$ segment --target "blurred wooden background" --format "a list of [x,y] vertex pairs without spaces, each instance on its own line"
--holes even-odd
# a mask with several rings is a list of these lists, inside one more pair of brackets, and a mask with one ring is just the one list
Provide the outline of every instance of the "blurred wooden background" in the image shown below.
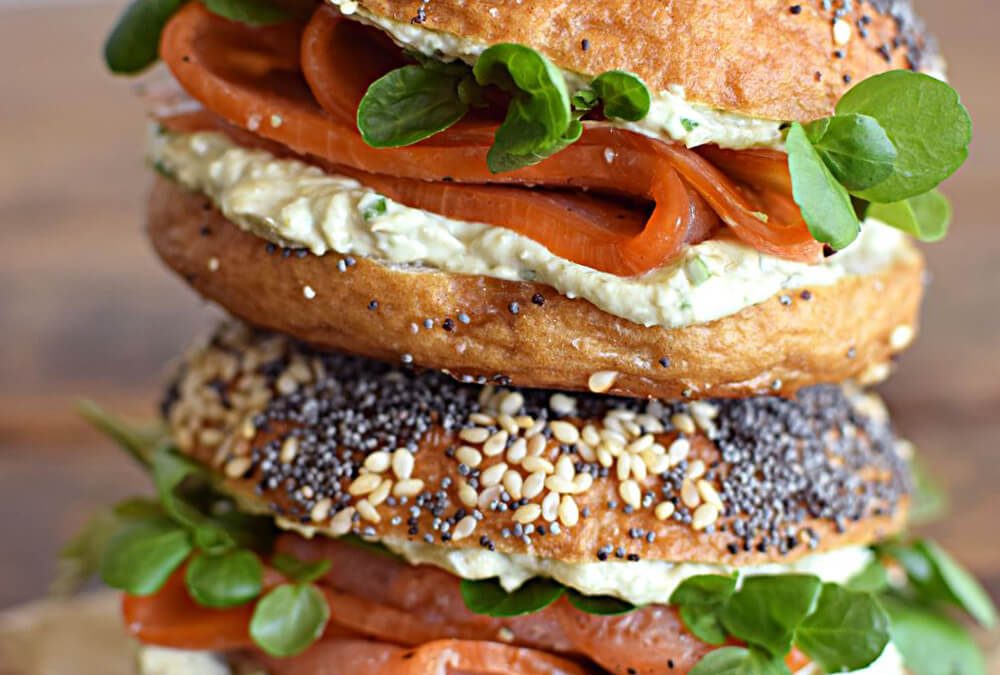
[[[141,159],[145,123],[128,81],[112,79],[102,68],[99,49],[119,4],[8,4],[0,0],[0,231],[4,255],[0,275],[0,608],[43,594],[59,542],[73,532],[93,508],[144,486],[143,479],[117,451],[82,424],[71,407],[76,397],[89,396],[114,409],[141,416],[152,414],[164,365],[216,315],[155,261],[142,233],[142,205],[150,176]],[[916,1],[941,38],[951,63],[951,76],[976,120],[972,158],[947,187],[957,212],[953,232],[944,242],[927,249],[934,278],[926,302],[922,336],[884,390],[901,431],[919,444],[938,478],[952,491],[951,520],[926,528],[984,579],[994,596],[1000,599],[1000,273],[1000,221],[994,212],[1000,190],[1000,45],[995,33],[1000,14],[999,6],[982,0]]]

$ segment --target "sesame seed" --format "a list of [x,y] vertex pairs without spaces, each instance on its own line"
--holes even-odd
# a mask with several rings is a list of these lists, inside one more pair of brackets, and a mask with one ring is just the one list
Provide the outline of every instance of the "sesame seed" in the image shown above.
[[224,472],[227,477],[235,479],[243,477],[248,472],[252,465],[252,460],[247,457],[235,457],[227,462],[224,468]]
[[470,427],[461,430],[458,435],[460,439],[468,443],[481,444],[485,442],[490,436],[490,432],[487,428],[479,427]]
[[350,531],[356,509],[353,507],[346,507],[336,513],[331,520],[328,528],[331,534],[338,536],[345,534]]
[[471,535],[476,528],[477,524],[477,520],[472,516],[466,516],[459,521],[452,532],[452,540],[461,540]]
[[620,496],[626,503],[634,508],[639,508],[641,504],[641,492],[639,486],[634,480],[629,479],[624,481],[619,484],[618,492]]
[[481,473],[480,480],[481,484],[485,487],[490,487],[498,485],[501,481],[509,466],[505,463],[501,462],[486,469]]
[[518,508],[513,515],[514,520],[522,525],[530,523],[538,519],[541,514],[542,509],[540,505],[535,503],[529,503]]
[[852,30],[850,24],[842,19],[836,19],[833,23],[832,29],[834,42],[838,45],[845,45],[851,40]]
[[684,479],[681,488],[681,499],[685,506],[692,509],[698,506],[701,502],[701,497],[694,483],[689,479]]
[[481,453],[473,447],[464,445],[458,448],[455,453],[455,458],[460,462],[472,468],[478,467],[481,463],[483,458]]
[[511,464],[517,465],[521,463],[523,459],[527,456],[528,442],[523,438],[516,438],[511,444],[507,451],[506,459]]
[[704,502],[712,504],[720,511],[723,509],[723,504],[718,494],[713,485],[706,480],[701,479],[696,482],[696,487],[699,494]]
[[398,480],[393,487],[392,494],[398,497],[413,497],[420,493],[424,487],[424,481],[420,479],[413,479],[411,478]]
[[310,517],[312,521],[317,522],[325,521],[329,515],[332,505],[332,500],[329,498],[325,498],[318,501],[314,506],[310,512]]
[[675,510],[675,505],[669,501],[662,501],[654,508],[654,514],[657,519],[661,521],[665,521],[672,516]]
[[567,422],[557,420],[549,423],[549,428],[552,430],[553,434],[560,443],[571,444],[576,443],[579,439],[579,430],[573,425]]
[[404,448],[399,448],[393,453],[391,463],[393,472],[398,479],[407,479],[411,478],[415,462],[413,454]]
[[462,504],[469,508],[473,508],[477,506],[478,502],[478,494],[475,488],[474,488],[466,482],[462,482],[458,489],[458,497]]
[[696,429],[694,421],[689,414],[681,413],[675,413],[670,418],[671,425],[683,433],[690,435],[695,433]]
[[298,442],[294,436],[289,436],[282,444],[279,458],[282,463],[289,463],[293,461],[297,453],[298,447]]
[[384,502],[389,496],[393,483],[391,479],[387,478],[382,480],[378,487],[368,496],[368,500],[373,506],[377,506]]
[[220,262],[218,258],[213,256],[208,261],[208,269],[213,272],[217,271],[220,266]]
[[913,327],[907,324],[900,324],[893,329],[890,335],[890,346],[893,351],[901,351],[912,343],[915,333]]
[[560,501],[560,495],[555,492],[549,492],[542,501],[541,510],[543,519],[549,522],[555,521],[558,517],[558,512]]
[[381,479],[377,474],[371,473],[359,475],[348,487],[348,493],[353,496],[360,496],[368,494],[375,490],[379,486]]
[[574,499],[568,495],[563,495],[560,501],[558,512],[558,516],[561,523],[567,527],[573,527],[579,522],[579,509]]
[[304,285],[302,291],[305,298],[310,300],[316,298],[316,291],[312,287],[308,285]]
[[614,383],[618,376],[617,371],[599,371],[590,375],[588,382],[588,388],[595,393],[604,393],[608,391],[613,387]]
[[524,469],[531,473],[542,472],[540,473],[550,474],[554,472],[554,467],[552,463],[545,459],[534,455],[530,455],[525,457],[521,464]]
[[389,453],[385,451],[379,451],[371,454],[365,459],[363,464],[364,468],[373,473],[382,473],[388,469],[392,461]]
[[509,468],[504,474],[502,480],[503,487],[510,495],[513,499],[520,499],[522,495],[523,478],[519,472]]
[[711,525],[719,518],[719,510],[715,505],[708,503],[703,503],[694,510],[691,523],[692,528],[696,530],[702,530]]
[[380,522],[381,518],[374,506],[366,499],[360,499],[355,505],[356,510],[363,520],[376,524]]
[[532,499],[542,492],[544,486],[546,475],[544,471],[538,471],[531,474],[523,481],[522,494],[524,499]]

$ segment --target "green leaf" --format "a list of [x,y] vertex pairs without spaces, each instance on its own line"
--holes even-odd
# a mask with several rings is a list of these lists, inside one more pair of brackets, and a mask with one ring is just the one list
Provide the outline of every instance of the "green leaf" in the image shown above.
[[635,74],[619,70],[613,70],[601,74],[592,82],[591,87],[602,103],[605,116],[609,118],[615,118],[631,121],[637,121],[643,119],[648,114],[651,103],[650,93],[642,80]]
[[184,561],[192,551],[192,546],[188,533],[169,520],[162,517],[138,522],[116,534],[109,543],[102,559],[100,574],[105,584],[138,596],[150,595],[160,589],[170,576]]
[[326,559],[314,561],[304,561],[285,553],[276,553],[270,561],[271,566],[288,578],[295,582],[310,583],[317,580],[326,574],[331,566],[330,560]]
[[220,553],[235,546],[235,541],[226,531],[177,492],[193,479],[202,480],[205,484],[198,486],[202,491],[211,489],[207,483],[206,472],[201,466],[167,446],[163,446],[153,455],[153,480],[158,492],[160,502],[169,516],[182,525],[192,530],[195,543],[201,550],[212,553]]
[[625,614],[635,610],[636,606],[626,601],[610,596],[601,596],[585,595],[571,589],[567,589],[566,594],[568,600],[573,607],[580,611],[591,614],[607,616],[612,616]]
[[194,557],[186,569],[185,579],[188,590],[192,598],[204,607],[225,608],[246,604],[261,594],[263,570],[260,560],[254,553],[246,550],[233,550],[219,555],[198,554]]
[[151,466],[153,454],[156,448],[169,439],[162,425],[152,425],[147,428],[140,428],[129,424],[111,414],[92,401],[88,400],[81,400],[77,406],[78,412],[95,428],[113,440],[144,468]]
[[285,9],[267,0],[202,0],[203,4],[210,12],[230,20],[250,25],[267,25],[285,22],[293,18]]
[[583,113],[591,110],[598,104],[599,99],[596,93],[591,89],[582,89],[573,94],[571,98],[571,105],[574,110]]
[[784,655],[790,650],[796,628],[812,610],[820,593],[821,581],[813,575],[784,574],[783,575],[751,576],[744,579],[741,588],[730,599],[722,609],[721,620],[729,634],[765,649],[773,655]]
[[892,642],[902,655],[905,666],[916,675],[985,675],[986,669],[983,658],[974,639],[960,624],[932,609],[926,609],[896,597],[884,597],[880,601],[890,617]]
[[930,563],[952,603],[964,610],[985,628],[992,629],[997,625],[997,613],[992,601],[986,591],[972,575],[962,567],[952,557],[933,541],[921,539],[914,542],[914,548],[923,554]]
[[873,593],[877,593],[886,589],[889,585],[889,580],[887,572],[881,561],[876,557],[860,572],[849,579],[846,585],[847,589],[854,591]]
[[796,631],[795,644],[827,673],[859,670],[873,663],[883,652],[890,639],[888,616],[870,594],[845,589],[835,584],[825,583],[814,611],[803,620]]
[[876,120],[870,116],[858,114],[849,114],[819,119],[804,126],[808,138],[835,178],[849,191],[854,192],[866,189],[886,179],[893,173],[897,152],[887,135]]
[[710,644],[722,644],[726,638],[726,632],[721,622],[720,614],[723,606],[732,596],[735,591],[737,580],[735,576],[708,575],[697,575],[684,580],[671,595],[669,603],[679,608],[679,614],[688,629],[701,640]]
[[255,643],[270,655],[277,657],[287,657],[296,655],[302,652],[321,636],[329,618],[329,608],[321,591],[312,584],[289,584],[279,586],[268,593],[257,603],[250,624],[250,634]]
[[913,235],[921,241],[932,242],[940,240],[946,235],[951,218],[951,205],[945,196],[936,190],[932,190],[899,202],[871,204],[866,215]]
[[564,593],[564,587],[555,581],[542,578],[534,578],[512,592],[507,592],[496,579],[476,580],[463,579],[460,585],[461,594],[466,607],[474,613],[495,617],[510,617],[530,614],[545,608],[557,600]]
[[781,658],[773,658],[756,649],[740,647],[725,647],[708,653],[689,671],[689,675],[790,675],[790,671]]
[[896,148],[897,157],[892,175],[858,194],[871,202],[896,202],[927,192],[953,173],[966,160],[971,139],[971,120],[954,89],[946,83],[925,74],[902,70],[894,70],[871,77],[854,86],[841,98],[836,107],[837,116],[855,113],[867,115],[876,119]]
[[910,504],[908,516],[908,522],[912,525],[928,523],[943,517],[948,511],[948,498],[945,492],[932,476],[927,466],[921,459],[919,455],[915,455],[909,461],[913,485],[910,498]]
[[185,0],[134,0],[119,17],[115,26],[104,44],[104,59],[109,69],[116,74],[133,74],[143,70],[157,61],[161,33],[168,20],[181,6]]
[[844,248],[854,240],[861,229],[848,192],[836,179],[809,140],[802,126],[794,122],[789,129],[786,139],[786,146],[794,200],[799,207],[810,232],[817,241],[828,244],[836,250]]
[[693,605],[720,605],[725,603],[735,592],[737,580],[735,576],[712,575],[711,574],[693,576],[686,579],[675,589],[669,600],[669,604],[674,606]]
[[512,95],[505,119],[498,129],[487,158],[488,167],[494,174],[534,164],[562,149],[577,139],[582,129],[570,125],[575,121],[572,116],[568,94],[562,74],[548,59],[532,49],[517,44],[497,44],[483,51],[473,69],[476,80],[482,86],[494,85]]
[[690,605],[680,607],[679,614],[687,629],[704,643],[715,645],[722,645],[726,640],[727,634],[720,617],[722,605]]
[[370,85],[359,105],[357,115],[357,125],[365,142],[372,147],[380,148],[410,145],[442,131],[461,119],[467,113],[468,105],[460,99],[457,89],[462,76],[423,66],[409,65],[389,72]]

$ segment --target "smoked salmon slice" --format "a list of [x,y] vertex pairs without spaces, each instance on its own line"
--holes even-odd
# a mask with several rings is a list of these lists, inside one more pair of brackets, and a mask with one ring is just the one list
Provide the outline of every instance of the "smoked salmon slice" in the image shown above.
[[[685,243],[711,232],[720,218],[740,237],[768,252],[799,260],[817,260],[822,248],[811,238],[797,210],[762,218],[763,209],[786,203],[763,195],[767,190],[741,188],[717,168],[691,150],[618,129],[587,124],[580,141],[535,166],[504,174],[489,174],[485,159],[496,123],[474,118],[413,146],[377,150],[365,144],[351,121],[365,83],[399,61],[367,29],[341,20],[333,8],[319,7],[306,27],[294,23],[265,28],[244,26],[214,16],[195,1],[184,7],[168,24],[161,43],[162,56],[186,91],[226,121],[290,148],[295,153],[374,176],[372,187],[405,204],[447,216],[504,226],[542,243],[554,253],[593,268],[622,275],[641,274],[676,256]],[[579,194],[582,189],[628,197],[631,209]],[[351,69],[338,67],[342,62],[344,48],[353,54]],[[654,203],[648,216],[641,204]],[[553,195],[553,189],[574,190]]]

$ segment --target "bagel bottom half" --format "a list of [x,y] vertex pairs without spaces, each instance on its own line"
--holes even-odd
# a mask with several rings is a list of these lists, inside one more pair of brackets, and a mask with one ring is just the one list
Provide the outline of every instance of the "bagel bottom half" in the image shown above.
[[854,379],[867,383],[887,376],[891,357],[906,347],[914,335],[922,289],[923,258],[913,248],[879,273],[844,278],[835,284],[780,294],[720,320],[673,329],[645,327],[612,315],[583,300],[566,298],[546,285],[383,265],[368,259],[339,255],[285,254],[227,221],[207,200],[162,177],[158,178],[149,203],[148,228],[154,247],[163,260],[202,295],[254,325],[285,333],[319,347],[442,370],[468,381],[491,381],[518,386],[576,390],[661,399],[749,396],[766,393],[792,394],[803,386]]

